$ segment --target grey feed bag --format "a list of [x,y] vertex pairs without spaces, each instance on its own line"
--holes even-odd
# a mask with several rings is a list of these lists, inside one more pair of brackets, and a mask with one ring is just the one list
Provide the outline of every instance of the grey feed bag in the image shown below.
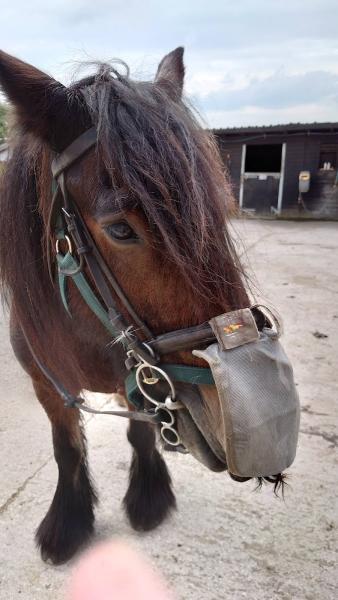
[[[298,437],[300,409],[298,395],[294,382],[292,367],[278,339],[278,334],[272,329],[265,328],[260,332],[252,336],[252,342],[242,336],[238,346],[226,348],[225,343],[213,343],[204,350],[194,350],[193,354],[209,363],[216,384],[220,405],[220,414],[223,420],[222,427],[218,427],[218,434],[222,432],[223,439],[218,440],[225,452],[229,473],[242,477],[272,476],[282,472],[291,465],[295,457]],[[200,421],[200,415],[194,415],[194,411],[201,411],[196,404],[190,402],[189,411],[196,422]]]

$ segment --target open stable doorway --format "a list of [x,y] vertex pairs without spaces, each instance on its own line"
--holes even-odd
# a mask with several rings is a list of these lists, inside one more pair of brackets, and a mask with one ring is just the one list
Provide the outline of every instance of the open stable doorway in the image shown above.
[[241,180],[240,183],[240,207],[244,210],[255,212],[280,212],[281,206],[283,185],[286,144],[257,144],[243,145],[242,150]]

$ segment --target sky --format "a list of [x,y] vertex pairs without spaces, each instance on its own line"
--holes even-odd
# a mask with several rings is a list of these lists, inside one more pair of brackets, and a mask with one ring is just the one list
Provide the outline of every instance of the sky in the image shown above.
[[201,114],[207,126],[214,128],[296,122],[311,122],[338,121],[338,0],[179,0],[54,0],[48,4],[48,0],[0,0],[1,48],[49,73],[64,83],[69,83],[75,76],[80,61],[122,58],[130,67],[132,76],[138,79],[151,79],[163,55],[178,46],[185,46],[186,81],[185,94]]

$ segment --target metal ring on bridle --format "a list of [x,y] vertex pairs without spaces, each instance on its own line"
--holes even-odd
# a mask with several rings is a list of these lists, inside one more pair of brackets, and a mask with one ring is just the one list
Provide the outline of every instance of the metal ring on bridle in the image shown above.
[[[181,440],[176,430],[170,426],[164,425],[161,428],[161,435],[164,441],[169,444],[173,446],[177,446],[181,444]],[[170,436],[169,437],[168,432],[170,432]]]
[[158,367],[150,365],[144,362],[137,367],[136,374],[136,382],[140,390],[144,397],[157,406],[160,402],[152,397],[145,391],[141,377],[142,372],[145,368],[149,368],[153,371],[160,374],[162,379],[163,379],[168,383],[170,390],[171,399],[174,400],[175,398],[175,389],[173,384],[169,376],[165,372],[165,371]]
[[160,413],[161,418],[163,418],[163,415],[168,416],[170,420],[161,420],[161,425],[171,427],[174,423],[175,422],[175,418],[171,411],[161,404],[159,404],[155,409],[155,413]]
[[160,432],[162,437],[165,442],[173,446],[177,446],[182,443],[179,434],[173,426],[175,422],[175,418],[171,411],[162,405],[158,405],[155,410],[155,414],[159,412],[162,417],[165,416],[169,417],[169,421],[165,420],[162,420],[161,423],[162,426]]
[[60,239],[58,239],[57,238],[55,247],[56,251],[56,255],[60,253],[60,243],[61,241],[66,240],[68,248],[67,247],[69,254],[73,255],[72,254],[73,252],[72,243],[68,235],[64,235],[64,237]]

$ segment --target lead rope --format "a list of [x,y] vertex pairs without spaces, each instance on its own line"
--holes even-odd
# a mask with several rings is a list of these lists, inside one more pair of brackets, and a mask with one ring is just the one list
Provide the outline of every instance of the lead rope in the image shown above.
[[157,424],[162,423],[163,419],[160,409],[156,410],[156,409],[133,411],[113,411],[109,410],[105,411],[94,409],[85,404],[84,398],[72,395],[63,385],[62,383],[55,378],[51,372],[40,360],[33,349],[27,336],[21,324],[21,329],[28,348],[35,362],[45,377],[51,384],[62,399],[66,408],[73,408],[92,414],[102,414],[123,417],[131,420],[147,422],[153,424]]

